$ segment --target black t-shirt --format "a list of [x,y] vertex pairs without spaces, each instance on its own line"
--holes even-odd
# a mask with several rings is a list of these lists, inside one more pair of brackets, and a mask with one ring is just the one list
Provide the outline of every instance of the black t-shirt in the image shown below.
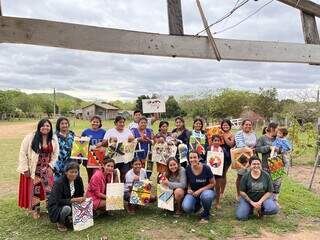
[[261,175],[258,179],[254,179],[251,175],[251,171],[250,171],[244,175],[241,179],[240,186],[240,191],[245,192],[251,200],[255,202],[259,201],[264,194],[268,192],[273,192],[273,187],[271,179],[268,173],[264,171],[261,171]]
[[191,165],[189,165],[186,169],[187,180],[188,186],[193,190],[191,191],[196,191],[201,188],[209,184],[209,182],[214,176],[209,166],[203,164],[203,168],[201,173],[199,175],[195,175],[192,170]]

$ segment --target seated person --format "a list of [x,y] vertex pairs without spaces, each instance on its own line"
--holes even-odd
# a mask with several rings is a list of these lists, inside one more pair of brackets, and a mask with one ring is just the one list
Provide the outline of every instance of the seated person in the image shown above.
[[215,185],[215,180],[210,167],[200,162],[199,156],[196,151],[191,151],[189,154],[189,159],[190,165],[186,169],[187,183],[188,187],[187,194],[184,199],[182,203],[182,209],[187,213],[193,213],[200,209],[201,205],[203,207],[203,211],[201,215],[200,224],[207,224],[209,220],[211,207],[216,195],[215,191],[213,189]]
[[82,179],[78,174],[79,172],[79,167],[78,163],[74,162],[70,162],[65,166],[63,175],[55,182],[51,193],[48,200],[48,212],[49,218],[51,222],[56,223],[59,231],[67,231],[66,225],[72,221],[71,216],[72,212],[71,203],[80,203],[85,201],[84,193],[84,189]]
[[273,196],[273,187],[270,175],[266,172],[262,170],[261,164],[261,160],[256,156],[252,156],[249,161],[250,165],[250,171],[243,176],[240,183],[240,198],[239,205],[236,211],[236,216],[238,220],[246,220],[255,212],[257,216],[268,215],[272,215],[278,213],[279,209],[277,205],[276,201]]
[[173,157],[168,159],[167,164],[167,170],[160,178],[160,183],[168,187],[168,188],[173,190],[175,203],[176,204],[174,217],[180,217],[181,215],[181,209],[182,201],[184,197],[187,183],[186,177],[186,173],[184,168],[180,166],[180,164],[176,158]]
[[90,180],[86,194],[87,197],[91,197],[93,200],[93,207],[94,211],[100,210],[104,212],[106,208],[106,189],[107,183],[119,182],[119,177],[115,168],[115,164],[114,160],[107,156],[104,159],[102,168],[97,170],[94,174]]

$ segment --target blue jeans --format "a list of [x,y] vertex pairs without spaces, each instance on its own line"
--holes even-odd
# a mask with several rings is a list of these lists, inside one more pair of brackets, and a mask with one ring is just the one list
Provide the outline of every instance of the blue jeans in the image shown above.
[[185,212],[188,213],[192,213],[196,212],[197,208],[198,210],[201,204],[204,210],[201,216],[204,219],[209,219],[211,206],[213,201],[216,196],[216,195],[215,191],[211,190],[206,190],[201,193],[199,197],[194,197],[193,195],[189,194],[186,195],[182,203],[182,207]]
[[[252,205],[243,198],[241,196],[236,212],[236,216],[238,220],[247,220],[249,217],[253,213],[253,209]],[[279,209],[279,208],[276,203],[276,201],[272,195],[271,197],[264,201],[261,208],[261,211],[263,215],[273,215],[278,213]]]

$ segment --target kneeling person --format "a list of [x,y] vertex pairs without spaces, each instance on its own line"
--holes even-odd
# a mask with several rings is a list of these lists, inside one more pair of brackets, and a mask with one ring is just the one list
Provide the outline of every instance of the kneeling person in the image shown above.
[[71,203],[80,203],[85,201],[84,193],[84,189],[82,179],[78,174],[79,172],[79,165],[75,162],[71,162],[65,166],[63,176],[59,180],[54,183],[53,189],[49,197],[48,202],[48,211],[51,222],[56,223],[59,231],[66,231],[67,229],[66,225],[70,222],[69,220],[69,216],[71,217],[72,212]]
[[266,172],[262,170],[261,165],[261,161],[258,157],[254,156],[249,159],[250,167],[250,171],[243,176],[240,183],[240,196],[241,196],[238,208],[237,207],[236,215],[238,220],[247,220],[249,216],[256,212],[257,216],[268,215],[272,215],[278,213],[279,209],[277,205],[276,201],[273,196],[273,187],[270,175]]

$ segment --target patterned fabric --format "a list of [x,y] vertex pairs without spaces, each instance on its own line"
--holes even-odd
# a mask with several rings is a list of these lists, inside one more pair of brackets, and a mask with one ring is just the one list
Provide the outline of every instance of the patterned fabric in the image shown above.
[[70,184],[70,195],[73,196],[75,192],[75,187],[74,182],[73,180]]
[[33,182],[33,188],[31,200],[31,209],[33,210],[40,211],[40,204],[41,188],[43,188],[45,193],[45,199],[48,199],[50,192],[51,194],[52,186],[52,182],[48,174],[48,168],[50,167],[49,164],[51,160],[52,146],[48,144],[48,147],[40,149],[39,159],[37,165],[35,174],[35,178]]
[[65,137],[59,133],[56,133],[58,139],[59,147],[59,153],[58,162],[57,160],[54,169],[55,167],[55,182],[63,173],[63,171],[66,164],[70,161],[70,157],[71,153],[72,145],[74,138],[75,134],[73,133],[75,132],[69,131],[66,137]]
[[206,160],[206,154],[207,144],[207,139],[206,135],[202,132],[193,130],[189,139],[189,150],[192,150],[197,151],[200,157],[200,162],[205,162]]

